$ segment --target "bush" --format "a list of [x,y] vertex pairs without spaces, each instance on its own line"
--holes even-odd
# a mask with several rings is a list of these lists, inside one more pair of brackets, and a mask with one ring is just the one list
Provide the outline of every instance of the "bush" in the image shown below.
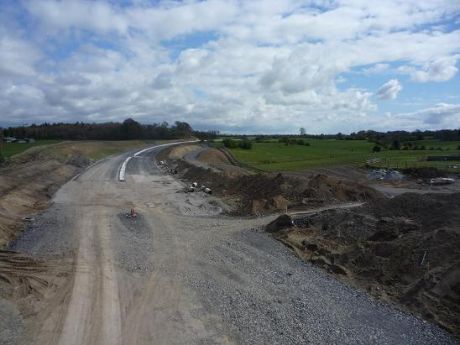
[[249,140],[245,139],[245,140],[240,141],[239,146],[240,148],[245,149],[247,150],[252,149],[252,142]]
[[234,140],[229,138],[227,138],[223,140],[223,143],[226,148],[237,148],[239,146],[237,141]]
[[375,145],[372,150],[374,152],[380,152],[382,150],[381,146]]
[[288,137],[282,137],[278,139],[279,144],[280,143],[284,143],[286,146],[291,145],[297,145],[310,146],[310,143],[307,142],[303,139],[292,139]]
[[227,138],[223,140],[223,143],[226,148],[232,149],[236,148],[247,149],[247,150],[252,149],[252,143],[250,140],[246,139],[240,140],[242,141],[235,140],[228,138]]

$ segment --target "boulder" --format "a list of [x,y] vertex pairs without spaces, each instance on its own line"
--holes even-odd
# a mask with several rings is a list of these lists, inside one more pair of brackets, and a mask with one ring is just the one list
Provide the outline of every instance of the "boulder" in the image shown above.
[[268,232],[273,233],[283,229],[286,228],[294,226],[293,220],[292,219],[289,215],[285,214],[283,214],[268,224],[266,225],[265,230]]

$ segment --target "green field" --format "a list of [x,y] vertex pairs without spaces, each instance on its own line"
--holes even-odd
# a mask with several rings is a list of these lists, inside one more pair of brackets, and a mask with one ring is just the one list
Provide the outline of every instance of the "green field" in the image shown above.
[[59,142],[62,140],[37,140],[36,142],[32,144],[26,143],[2,143],[1,150],[2,155],[6,158],[8,158],[12,156],[20,153],[32,147],[44,145],[54,144]]
[[[287,145],[278,142],[258,143],[254,142],[251,151],[237,148],[230,150],[239,161],[254,168],[266,171],[293,171],[319,167],[339,165],[347,165],[364,166],[368,160],[373,160],[372,165],[381,167],[396,168],[431,166],[450,170],[448,166],[455,165],[460,166],[460,162],[456,161],[445,162],[441,161],[426,161],[427,156],[460,154],[458,148],[460,141],[449,141],[443,142],[435,140],[424,140],[415,142],[420,146],[425,145],[427,150],[387,150],[377,153],[371,153],[375,144],[364,140],[331,140],[307,139],[311,146],[293,145]],[[436,150],[429,150],[432,146]],[[442,151],[436,149],[442,147]],[[459,168],[453,171],[460,171]]]

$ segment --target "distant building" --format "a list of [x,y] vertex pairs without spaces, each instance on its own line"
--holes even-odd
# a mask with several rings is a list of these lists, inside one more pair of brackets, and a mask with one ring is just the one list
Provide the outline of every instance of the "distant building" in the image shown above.
[[19,139],[14,137],[4,137],[3,140],[4,142],[9,143],[28,143],[32,144],[36,142],[37,141],[33,138],[23,138]]

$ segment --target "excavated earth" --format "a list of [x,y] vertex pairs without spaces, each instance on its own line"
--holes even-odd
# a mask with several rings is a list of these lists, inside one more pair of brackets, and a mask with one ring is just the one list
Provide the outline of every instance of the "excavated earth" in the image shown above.
[[[228,173],[213,170],[217,165],[222,168],[222,164],[215,165],[208,162],[209,168],[192,160],[178,159],[176,155],[169,161],[168,153],[163,153],[162,158],[168,162],[171,167],[178,171],[178,176],[188,183],[193,182],[210,187],[215,194],[227,201],[227,203],[233,206],[231,214],[238,215],[255,215],[259,216],[279,211],[302,209],[346,202],[369,201],[384,198],[383,194],[363,184],[349,180],[318,174],[311,176],[291,176],[284,174],[255,173],[237,174]],[[232,165],[227,160],[227,165]],[[199,153],[203,155],[206,151]]]
[[275,233],[275,237],[291,247],[305,260],[321,267],[347,281],[368,291],[375,296],[386,300],[393,301],[460,336],[460,193],[446,194],[424,194],[406,193],[391,199],[381,199],[372,201],[360,207],[345,209],[333,209],[306,216],[299,216],[294,220],[295,226]]
[[[285,246],[271,237],[262,228],[276,216],[252,217],[233,217],[221,215],[225,205],[218,198],[201,192],[183,193],[186,185],[159,168],[157,163],[160,147],[134,155],[127,153],[99,162],[65,184],[53,197],[51,207],[35,214],[26,231],[0,257],[0,344],[299,344],[458,344],[456,340],[441,328],[388,304],[376,300],[363,291],[349,286],[311,263],[301,261]],[[338,201],[344,196],[358,200],[371,197],[368,192],[348,194],[331,187],[318,194],[311,191],[301,196],[322,204],[332,196]],[[259,183],[270,188],[283,177],[273,176],[258,182],[258,178],[242,179],[235,190],[245,190]],[[118,181],[118,170],[127,157],[132,157],[127,165],[125,182]],[[261,191],[256,200],[269,199],[273,194]],[[136,217],[130,217],[130,209],[135,209]],[[283,187],[275,192],[285,193]]]

